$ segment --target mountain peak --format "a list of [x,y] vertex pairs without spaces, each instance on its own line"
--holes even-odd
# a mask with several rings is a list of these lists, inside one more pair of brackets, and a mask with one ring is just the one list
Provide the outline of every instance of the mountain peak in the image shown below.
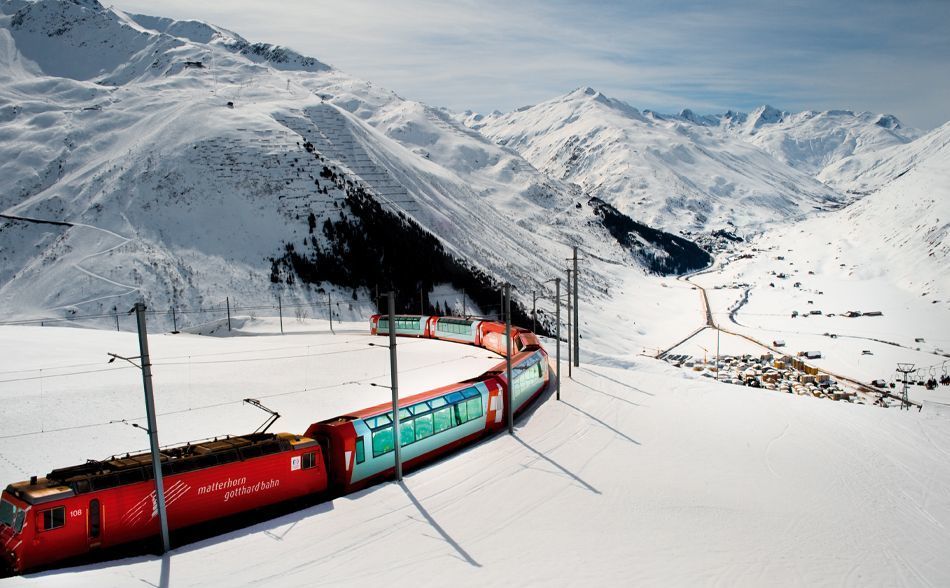
[[887,114],[881,114],[875,123],[876,125],[886,129],[901,129],[902,125],[900,121],[895,116]]
[[611,98],[599,91],[591,87],[587,87],[577,88],[560,99],[564,102],[571,103],[575,102],[580,103],[596,102],[610,109],[621,113],[626,116],[640,120],[644,120],[640,111],[631,105],[618,99]]
[[773,124],[781,121],[784,117],[785,113],[767,104],[766,104],[752,111],[749,118],[753,127],[758,128],[766,124]]

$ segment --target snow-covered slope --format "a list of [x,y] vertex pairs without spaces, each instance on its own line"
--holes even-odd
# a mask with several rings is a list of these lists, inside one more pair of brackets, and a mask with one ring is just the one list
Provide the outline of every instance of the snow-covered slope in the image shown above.
[[[545,177],[511,149],[501,147],[443,114],[284,48],[250,43],[234,33],[210,25],[126,14],[91,0],[22,2],[4,1],[0,21],[0,172],[9,187],[0,194],[0,214],[65,222],[65,226],[7,220],[0,228],[0,254],[5,260],[0,302],[7,316],[50,311],[86,314],[110,310],[144,296],[150,304],[194,307],[229,296],[252,302],[283,292],[285,299],[313,299],[316,288],[333,286],[317,272],[309,272],[309,281],[290,277],[299,264],[277,262],[292,250],[316,260],[334,239],[321,227],[354,219],[352,198],[360,194],[380,205],[395,227],[408,223],[436,236],[448,254],[475,274],[513,282],[522,301],[543,281],[561,273],[561,260],[578,244],[593,257],[582,282],[592,297],[605,295],[610,279],[603,264],[637,264],[637,256],[610,236],[587,196],[573,186]],[[368,301],[374,278],[363,276],[344,285],[346,295]],[[416,289],[402,299],[418,299]]]
[[780,161],[759,148],[694,116],[666,117],[652,113],[642,113],[631,106],[587,87],[555,99],[503,115],[469,116],[466,121],[500,143],[517,150],[534,165],[560,179],[577,184],[636,219],[672,231],[709,231],[735,226],[746,230],[844,202],[835,192],[808,175]]
[[[561,402],[549,394],[517,424],[514,436],[503,434],[393,482],[172,550],[164,557],[152,555],[36,573],[0,581],[3,586],[290,586],[376,584],[452,586],[673,585],[947,585],[950,580],[950,502],[945,488],[950,482],[948,410],[934,401],[920,413],[838,403],[717,383],[640,357],[623,369],[584,365],[562,382]],[[298,431],[312,421],[383,401],[387,391],[366,384],[386,381],[385,352],[369,349],[363,324],[345,336],[313,332],[229,339],[184,335],[152,336],[159,430],[164,443],[251,430],[266,416],[243,404],[249,384],[266,405],[286,415],[271,430]],[[0,477],[4,484],[65,465],[144,447],[142,431],[109,420],[126,418],[143,423],[137,369],[114,364],[109,371],[63,378],[50,367],[83,364],[102,370],[105,353],[136,349],[134,334],[0,326],[0,353],[25,371],[5,377],[47,376],[44,382],[0,383],[0,395],[19,394],[3,414],[6,436],[0,440]],[[419,385],[422,374],[448,381],[487,359],[466,358],[449,343],[400,341],[406,388]],[[50,408],[58,404],[97,408],[82,415]],[[598,336],[622,345],[622,333],[608,330]],[[361,357],[361,361],[327,361],[331,358]]]
[[872,194],[836,214],[839,218],[831,223],[849,236],[850,240],[867,254],[870,270],[886,274],[892,281],[920,294],[929,293],[945,300],[950,294],[950,273],[947,269],[950,258],[950,122],[903,148],[889,150],[882,159],[870,156],[856,156],[864,161],[873,163],[848,186],[850,190],[879,188]]
[[[950,145],[950,126],[946,125],[893,152],[890,158],[853,157],[853,164],[872,162],[865,175],[859,175],[852,186],[876,189],[849,207],[776,228],[756,237],[721,267],[691,279],[707,289],[713,314],[727,327],[762,341],[785,340],[788,352],[816,350],[823,354],[815,366],[867,382],[874,380],[894,381],[897,362],[913,364],[922,370],[916,379],[939,377],[948,364],[950,312]],[[879,312],[880,316],[848,316],[853,312]],[[915,387],[911,395],[923,393],[923,387]]]
[[863,195],[877,190],[914,169],[919,164],[924,163],[926,167],[933,167],[935,163],[945,159],[950,141],[950,121],[906,145],[899,145],[871,152],[859,154],[839,161],[823,170],[818,177],[823,181],[841,190]]
[[827,167],[849,156],[873,152],[892,146],[905,144],[921,135],[918,130],[905,128],[894,115],[865,112],[855,113],[847,110],[809,111],[794,113],[780,111],[767,104],[747,114],[731,112],[710,118],[727,133],[744,139],[767,152],[781,162],[813,176],[817,175]]

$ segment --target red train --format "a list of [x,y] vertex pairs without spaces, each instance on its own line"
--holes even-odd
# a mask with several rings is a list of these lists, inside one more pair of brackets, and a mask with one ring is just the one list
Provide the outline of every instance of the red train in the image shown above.
[[[377,483],[393,474],[395,462],[391,404],[384,404],[312,424],[303,436],[289,433],[242,435],[163,449],[161,455],[169,529],[173,530],[318,493],[343,494]],[[3,562],[16,574],[98,550],[158,536],[159,524],[150,453],[118,456],[55,470],[42,478],[10,484],[0,498],[0,540]],[[400,437],[403,466],[408,471],[505,426],[506,361],[476,378],[400,399]],[[505,354],[504,325],[482,321],[398,315],[395,320],[397,334],[467,342]],[[512,329],[512,403],[517,416],[546,388],[549,378],[547,355],[532,332],[517,328]],[[373,334],[388,334],[388,317],[376,316],[370,320]]]

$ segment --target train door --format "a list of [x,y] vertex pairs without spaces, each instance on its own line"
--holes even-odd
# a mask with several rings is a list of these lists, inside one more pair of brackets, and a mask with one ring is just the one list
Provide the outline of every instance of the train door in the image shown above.
[[102,542],[101,534],[102,532],[102,509],[99,499],[92,499],[89,503],[88,511],[87,532],[88,543],[90,549],[96,548],[100,546]]
[[498,424],[502,423],[504,412],[504,395],[502,386],[496,382],[488,386],[489,390],[489,400],[487,413],[489,428],[493,423]]

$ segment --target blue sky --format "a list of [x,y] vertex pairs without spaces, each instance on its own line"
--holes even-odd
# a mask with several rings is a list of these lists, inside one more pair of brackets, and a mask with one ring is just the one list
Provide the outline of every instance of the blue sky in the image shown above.
[[161,0],[119,0],[115,5],[123,10],[176,18],[204,20],[233,30],[250,40],[285,45],[410,98],[456,110],[503,111],[543,101],[587,85],[641,108],[673,113],[687,107],[701,114],[750,109],[765,103],[787,110],[849,109],[893,113],[906,124],[928,130],[950,120],[950,0],[863,1],[695,1],[581,2],[522,0],[397,0],[283,0],[279,2],[236,0]]

